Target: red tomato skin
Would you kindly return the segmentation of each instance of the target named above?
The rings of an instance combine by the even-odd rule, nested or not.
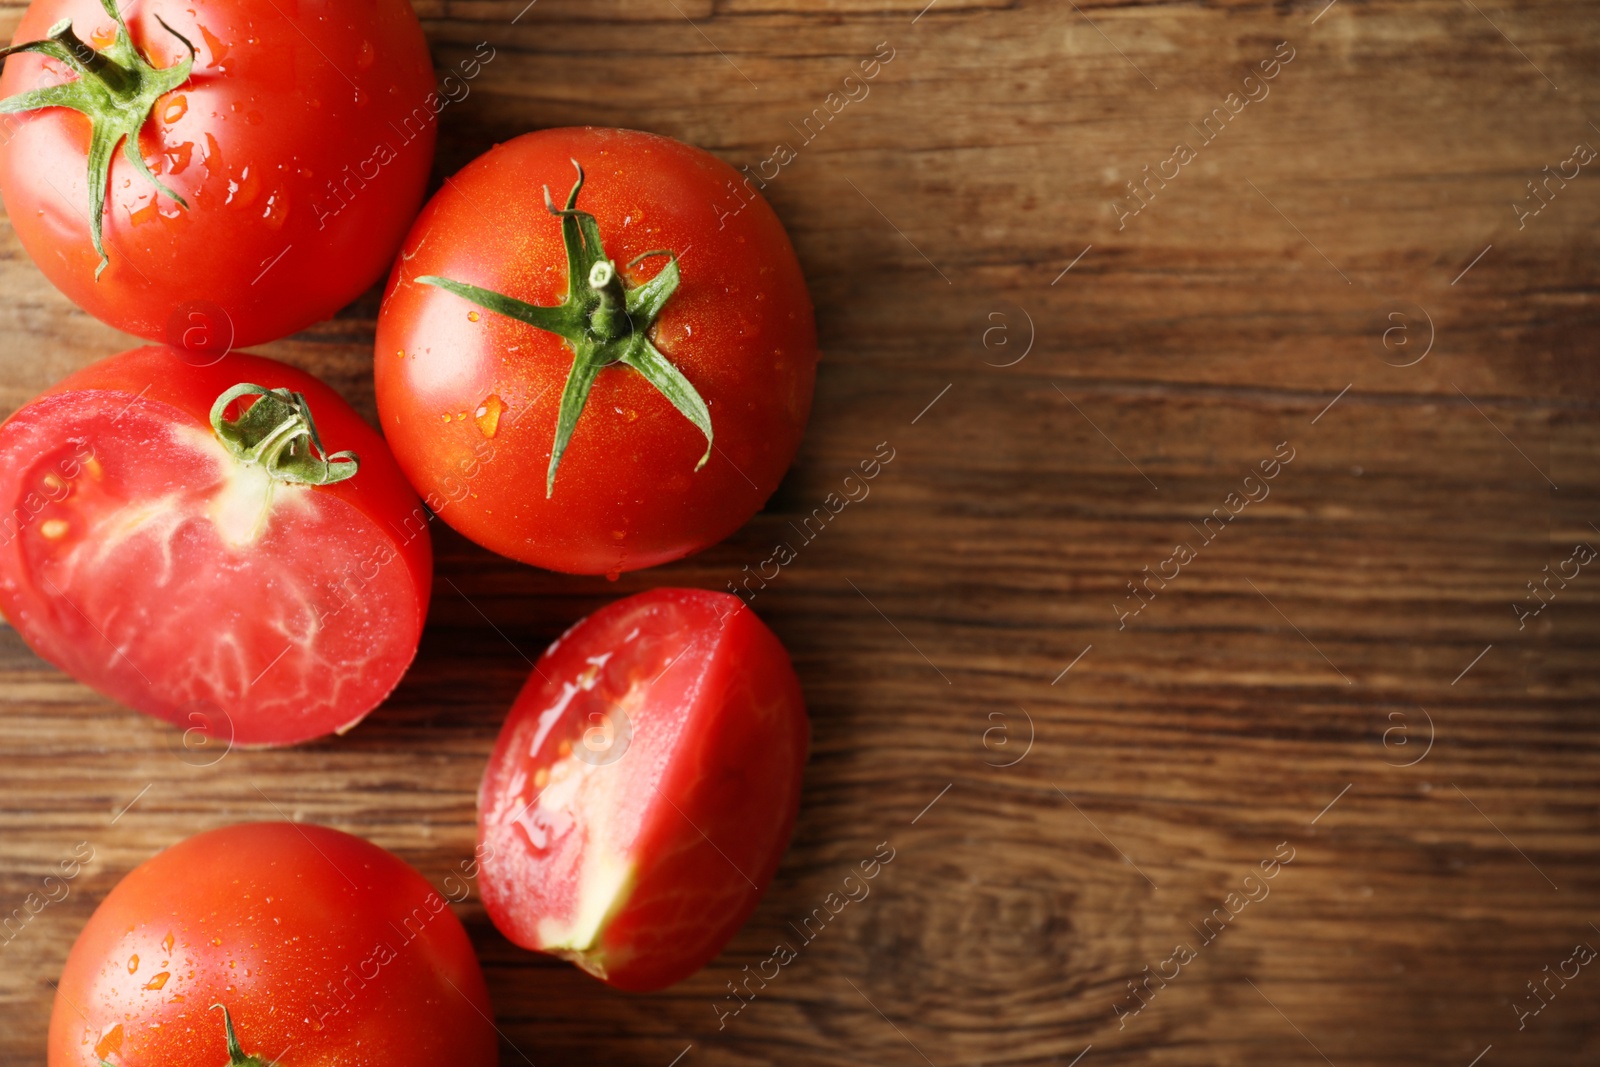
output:
[[[332,1063],[370,1063],[393,1067],[492,1067],[498,1060],[492,1006],[470,940],[446,902],[418,872],[392,853],[351,835],[316,825],[259,822],[223,827],[180,841],[130,871],[102,901],[77,939],[63,969],[49,1026],[48,1067],[98,1067],[101,1057],[119,1067],[217,1067],[228,1062],[222,1013],[211,1005],[226,1005],[244,1051],[281,1067],[317,1067]]]
[[[436,512],[464,535],[495,552],[545,568],[569,573],[616,574],[679,559],[727,537],[765,504],[795,455],[811,406],[817,356],[814,313],[803,275],[781,221],[736,170],[710,154],[665,137],[634,131],[585,127],[537,131],[497,146],[447,181],[419,216],[392,271],[379,317],[375,377],[380,418],[401,465]],[[698,430],[636,372],[616,366],[601,371],[563,459],[550,500],[544,494],[561,390],[574,356],[566,343],[553,335],[485,310],[415,278],[436,274],[547,307],[566,298],[567,280],[560,226],[543,205],[543,185],[562,203],[574,180],[573,159],[588,173],[577,207],[596,216],[607,253],[632,286],[654,277],[665,257],[626,266],[637,255],[662,248],[679,251],[682,282],[656,322],[652,339],[706,399],[717,446],[703,470],[694,471],[706,443]],[[503,405],[494,436],[486,438],[476,417],[493,396]]]
[[[364,0],[335,4],[263,4],[249,0],[139,0],[122,6],[132,39],[156,66],[170,66],[188,53],[156,20],[159,16],[195,45],[198,53],[189,83],[159,100],[141,131],[141,151],[159,179],[188,203],[187,211],[156,189],[117,151],[112,163],[103,235],[110,266],[95,280],[99,257],[91,244],[87,179],[88,120],[75,111],[55,108],[7,116],[0,144],[0,195],[24,249],[55,286],[82,309],[117,328],[150,340],[215,351],[271,341],[329,317],[380,279],[422,200],[432,161],[436,129],[431,62],[419,23],[407,0]],[[34,0],[22,17],[13,43],[41,39],[58,19],[71,18],[78,36],[95,48],[108,44],[112,23],[97,0]],[[6,60],[0,97],[69,79],[63,64],[22,53]]]
[[[183,727],[207,726],[195,719],[190,706],[163,697],[151,680],[160,681],[162,665],[194,659],[205,646],[206,628],[187,632],[184,644],[152,657],[142,669],[124,654],[100,655],[105,649],[64,641],[53,620],[83,618],[87,600],[42,586],[29,555],[51,513],[33,509],[41,494],[29,481],[31,455],[17,444],[20,435],[97,450],[97,441],[64,422],[75,405],[91,400],[133,419],[148,412],[152,418],[210,436],[209,409],[222,392],[241,381],[304,393],[325,446],[331,451],[353,450],[362,460],[359,472],[348,480],[303,491],[330,498],[339,512],[393,554],[381,567],[385,589],[397,588],[410,596],[394,608],[394,628],[383,637],[391,666],[357,704],[332,706],[318,718],[290,722],[253,718],[218,695],[215,702],[230,720],[218,739],[249,747],[291,744],[350,728],[392,691],[415,654],[431,594],[432,552],[425,512],[378,434],[339,395],[312,375],[273,360],[236,352],[207,367],[194,367],[179,350],[153,344],[108,358],[72,374],[15,413],[0,427],[0,611],[34,650],[81,681],[134,708]],[[146,471],[160,471],[163,441],[150,441],[138,464]],[[72,499],[95,476],[85,471],[49,507]],[[267,694],[283,681],[265,669],[249,691]],[[115,631],[110,620],[90,618],[87,623],[105,640]],[[312,553],[338,571],[336,547],[323,546]],[[261,649],[256,666],[266,667],[279,648]],[[228,581],[228,566],[219,563],[217,584]],[[239,610],[247,616],[255,605],[245,602]],[[268,524],[281,521],[277,510]]]
[[[547,950],[538,925],[567,903],[564,880],[573,872],[542,864],[525,833],[497,813],[525,807],[516,785],[551,765],[552,743],[530,757],[527,735],[539,729],[540,713],[564,700],[563,686],[583,677],[594,655],[615,650],[617,637],[637,627],[649,632],[653,617],[681,625],[658,648],[672,660],[659,677],[678,671],[679,698],[634,714],[632,747],[598,772],[623,774],[615,787],[637,819],[637,832],[627,850],[634,867],[633,883],[587,952],[555,951],[616,988],[638,992],[658,990],[689,976],[713,960],[752,914],[779,866],[796,822],[810,729],[798,680],[780,641],[740,599],[725,593],[662,587],[615,602],[577,623],[545,653],[514,704],[492,754],[479,794],[479,852],[485,856],[479,887],[488,913],[502,933],[524,948]],[[564,721],[543,733],[552,740],[569,727],[582,731],[586,704],[571,700]]]

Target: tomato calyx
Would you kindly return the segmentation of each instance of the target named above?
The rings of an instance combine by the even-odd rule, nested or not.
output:
[[[670,260],[650,281],[630,288],[606,253],[595,217],[575,208],[586,177],[581,165],[574,159],[577,176],[564,209],[556,207],[547,186],[543,191],[548,212],[561,219],[568,269],[568,292],[563,304],[551,307],[533,305],[499,293],[438,276],[420,276],[417,281],[443,289],[484,308],[562,337],[573,351],[574,360],[565,383],[547,475],[547,498],[551,497],[558,468],[600,369],[617,363],[637,371],[706,437],[707,449],[694,468],[698,472],[710,458],[714,437],[708,407],[696,389],[647,336],[681,281],[677,253],[668,249],[646,252],[628,263],[629,268],[649,258],[665,256]]]
[[[156,15],[157,21],[189,50],[189,56],[168,68],[155,68],[134,46],[114,0],[101,0],[102,6],[115,23],[116,37],[104,50],[95,51],[73,32],[70,19],[63,19],[51,28],[46,38],[0,49],[0,59],[20,52],[36,52],[70,66],[79,76],[72,81],[20,93],[0,101],[0,113],[16,113],[59,106],[78,111],[90,121],[91,136],[87,159],[91,209],[90,222],[93,247],[101,258],[94,274],[97,280],[109,263],[102,241],[102,227],[112,156],[120,143],[128,160],[142,177],[186,209],[187,203],[152,174],[139,151],[138,134],[159,98],[188,81],[196,53],[193,44]]]
[[[331,485],[355,476],[359,468],[359,456],[350,451],[327,454],[304,395],[284,388],[270,389],[242,382],[221,394],[210,411],[210,421],[216,437],[243,466],[259,466],[275,481],[316,486]],[[247,395],[257,397],[235,420],[224,417],[231,405]]]

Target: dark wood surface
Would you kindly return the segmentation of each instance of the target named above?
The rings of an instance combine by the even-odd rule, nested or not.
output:
[[[764,513],[726,543],[684,563],[607,582],[554,576],[501,560],[438,530],[439,579],[419,662],[390,702],[346,738],[188,766],[170,728],[120,709],[38,661],[8,629],[0,639],[0,911],[10,911],[79,840],[96,850],[83,876],[0,952],[0,1063],[41,1065],[53,982],[79,927],[128,868],[192,832],[236,821],[287,817],[345,828],[396,851],[440,885],[473,845],[474,790],[494,734],[533,657],[568,623],[612,597],[664,583],[725,586],[885,440],[896,459],[753,603],[793,651],[816,735],[797,835],[772,891],[726,953],[700,975],[659,996],[618,995],[566,965],[511,948],[472,899],[459,908],[486,965],[508,1064],[1311,1064],[1582,1064],[1600,1053],[1600,974],[1584,968],[1536,1016],[1526,983],[1561,968],[1579,942],[1600,948],[1600,574],[1586,568],[1523,630],[1512,606],[1581,542],[1600,547],[1597,176],[1586,169],[1519,229],[1525,184],[1599,139],[1600,9],[1583,2],[1458,0],[1166,3],[940,0],[513,0],[418,5],[441,72],[488,40],[497,56],[443,118],[436,179],[525,129],[589,122],[659,130],[754,167],[884,41],[895,57],[768,188],[814,286],[823,352],[813,421],[796,467]],[[130,343],[71,307],[26,260],[8,224],[0,229],[0,404],[7,412],[67,372]],[[370,416],[374,296],[328,323],[260,350],[322,374]],[[722,994],[885,840],[896,858],[765,990],[719,1031]],[[1112,201],[1153,168],[1285,40],[1295,58],[1121,230]],[[1281,447],[1294,457],[1210,544],[1193,529]],[[1294,856],[1209,944],[1197,931],[1261,863]],[[1163,566],[1181,542],[1196,554],[1127,624],[1128,582]],[[1136,1017],[1127,982],[1162,967],[1180,942],[1195,954]],[[11,33],[22,5],[0,3],[0,32]]]

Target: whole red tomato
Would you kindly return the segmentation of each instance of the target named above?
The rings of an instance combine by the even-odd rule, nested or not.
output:
[[[353,726],[392,690],[415,655],[429,599],[432,555],[425,513],[378,435],[333,391],[302,370],[237,352],[206,368],[191,367],[173,348],[150,345],[90,365],[22,408],[0,427],[0,610],[37,653],[112,698],[220,743],[289,744]]]
[[[408,0],[278,4],[231,0],[33,0],[13,38],[23,48],[6,62],[0,92],[12,114],[0,121],[0,193],[23,248],[58,288],[91,314],[126,332],[211,353],[276,339],[333,314],[379,279],[420,204],[432,161],[438,107],[426,43]]]
[[[616,988],[656,990],[686,977],[711,961],[750,916],[780,863],[796,819],[809,732],[800,686],[782,644],[741,600],[728,594],[686,589],[657,589],[615,602],[576,624],[546,651],[514,704],[493,751],[479,794],[480,890],[492,922],[515,944],[567,958]]]
[[[494,1067],[498,1044],[484,979],[465,931],[443,898],[409,865],[384,849],[348,834],[314,825],[260,822],[211,830],[174,845],[132,870],[99,905],[70,952],[59,983],[49,1029],[48,1067],[320,1067],[331,1064],[380,1064],[384,1067]]]
[[[677,559],[725,538],[763,505],[792,461],[810,408],[817,355],[813,310],[800,268],[781,222],[735,170],[711,155],[668,138],[626,130],[574,128],[530,133],[496,147],[449,180],[416,220],[389,281],[379,321],[376,360],[377,401],[385,432],[403,469],[433,509],[464,535],[499,553],[560,572],[617,574]],[[569,190],[561,208],[548,189]]]

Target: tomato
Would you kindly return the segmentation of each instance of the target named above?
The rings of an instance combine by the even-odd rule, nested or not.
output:
[[[36,653],[117,701],[222,741],[252,745],[293,743],[354,725],[392,690],[415,655],[431,588],[431,547],[424,513],[378,434],[333,391],[306,373],[267,359],[234,352],[208,368],[191,367],[176,349],[150,345],[92,364],[31,402],[0,426],[0,609]],[[212,422],[213,403],[241,382],[289,394],[237,398]]]
[[[0,78],[0,97],[30,109],[0,121],[0,194],[23,247],[56,287],[89,313],[126,332],[212,354],[284,336],[331,315],[379,280],[422,200],[431,166],[439,104],[425,40],[408,0],[265,4],[250,0],[123,0],[125,31],[113,0],[34,0],[22,17],[14,41],[40,51],[14,53]],[[96,50],[95,75],[74,54],[75,41]],[[60,19],[70,28],[49,36]]]
[[[741,600],[728,594],[686,589],[657,589],[615,602],[576,624],[546,651],[515,702],[494,749],[479,792],[480,891],[489,916],[510,941],[563,957],[615,987],[639,991],[663,988],[708,964],[749,917],[777,868],[796,820],[809,732],[800,686],[782,644]]]
[[[377,333],[376,386],[380,417],[397,459],[432,508],[464,535],[503,555],[558,571],[612,575],[677,559],[725,538],[765,503],[793,459],[810,408],[817,355],[813,310],[800,267],[778,217],[733,168],[700,150],[660,136],[626,130],[574,128],[539,131],[502,143],[446,182],[412,227],[385,293]],[[569,189],[564,210],[547,201],[550,189]]]
[[[99,905],[70,952],[59,983],[49,1030],[49,1067],[267,1067],[319,1067],[326,1064],[381,1064],[385,1067],[494,1067],[498,1044],[484,979],[466,933],[446,902],[417,871],[386,850],[348,834],[315,825],[258,822],[200,833],[161,852],[130,872]]]

